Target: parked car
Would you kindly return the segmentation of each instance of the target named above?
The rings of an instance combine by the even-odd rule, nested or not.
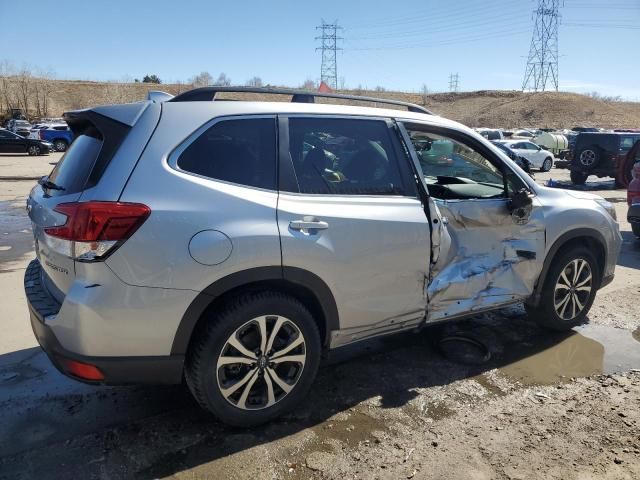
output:
[[[7,130],[22,136],[27,137],[29,134],[31,128],[31,124],[25,120],[15,119],[11,119],[7,124]]]
[[[64,116],[76,137],[58,165],[31,190],[27,204],[36,243],[36,256],[25,272],[25,287],[33,331],[54,365],[71,378],[95,384],[186,383],[199,403],[229,425],[249,426],[268,421],[298,405],[311,387],[323,352],[368,338],[467,317],[523,301],[532,319],[549,329],[565,331],[584,321],[598,289],[612,281],[621,243],[613,205],[594,194],[541,187],[474,130],[429,113],[422,106],[375,98],[376,105],[393,104],[393,109],[310,103],[316,96],[331,97],[336,103],[368,100],[364,97],[245,87],[205,87],[180,94],[168,101],[150,101],[69,112]],[[291,95],[292,103],[214,100],[219,92]],[[420,152],[451,159],[435,176],[430,162]]]
[[[513,133],[512,137],[515,138],[531,138],[535,137],[535,133],[529,130],[518,130]]]
[[[497,129],[480,128],[475,130],[481,135],[489,140],[493,141],[494,140],[500,140],[504,138],[503,132],[501,130]]]
[[[47,127],[49,125],[46,123],[37,123],[33,124],[29,133],[28,138],[35,139],[40,139],[39,133],[39,129],[40,130]]]
[[[636,237],[640,238],[640,141],[637,141],[632,149],[627,153],[627,163],[632,165],[632,179],[628,185],[627,194],[627,202],[629,207],[627,217],[627,219],[631,226],[633,232]]]
[[[493,144],[503,152],[521,168],[527,173],[531,174],[530,163],[526,158],[519,155],[506,144],[498,141],[492,141],[492,145]]]
[[[73,133],[67,124],[52,124],[40,129],[38,133],[40,139],[52,143],[56,151],[61,152],[65,152],[73,140]]]
[[[4,129],[0,129],[0,153],[27,153],[30,155],[39,155],[49,153],[53,147],[50,143],[39,140],[30,139]]]
[[[588,132],[579,134],[576,139],[574,147],[568,155],[570,173],[572,184],[581,185],[585,183],[589,175],[595,175],[599,177],[613,177],[618,185],[626,188],[631,180],[631,165],[626,162],[627,154],[635,142],[640,139],[640,134],[629,133],[603,132],[592,133]]]
[[[507,140],[501,142],[512,150],[518,155],[527,159],[533,167],[538,169],[543,172],[549,171],[553,166],[553,154],[530,141],[524,140]]]

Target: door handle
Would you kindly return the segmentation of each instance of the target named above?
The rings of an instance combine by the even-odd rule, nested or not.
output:
[[[289,226],[292,230],[296,230],[306,232],[310,230],[321,230],[328,229],[329,226],[327,222],[321,221],[314,218],[310,219],[305,218],[303,219],[290,221]]]

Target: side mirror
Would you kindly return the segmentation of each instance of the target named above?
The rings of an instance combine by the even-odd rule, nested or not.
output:
[[[518,223],[526,223],[532,210],[532,199],[529,195],[529,193],[526,189],[522,189],[512,195],[507,205],[509,211],[514,219]]]

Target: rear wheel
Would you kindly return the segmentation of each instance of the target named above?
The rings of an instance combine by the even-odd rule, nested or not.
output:
[[[589,249],[582,247],[577,247],[566,251],[555,258],[545,280],[539,305],[535,307],[526,307],[529,316],[536,320],[539,325],[545,328],[557,331],[566,331],[583,322],[591,307],[600,284],[600,276],[597,261]]]
[[[65,152],[68,147],[68,143],[64,140],[56,140],[54,143],[54,147],[56,151],[61,152]]]
[[[588,175],[584,173],[577,171],[571,171],[570,174],[570,178],[573,184],[576,185],[584,185],[588,177]]]
[[[188,352],[185,371],[189,388],[200,405],[228,424],[243,427],[253,426],[272,420],[296,406],[308,392],[317,372],[321,350],[318,328],[313,318],[304,305],[294,298],[278,292],[266,291],[258,293],[250,293],[237,297],[220,310],[194,333],[195,338]]]
[[[552,158],[551,157],[547,157],[544,161],[542,165],[541,170],[543,172],[547,172],[552,168],[553,162]]]
[[[594,146],[591,146],[584,148],[578,153],[577,157],[579,162],[582,167],[589,169],[595,167],[600,160],[600,152],[598,148]]]

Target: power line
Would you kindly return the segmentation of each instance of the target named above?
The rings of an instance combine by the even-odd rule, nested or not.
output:
[[[548,82],[550,82],[554,89],[558,91],[558,44],[559,0],[538,0],[538,7],[535,11],[535,23],[523,82],[522,90],[545,91]]]
[[[342,37],[338,37],[337,32],[343,28],[338,26],[337,21],[331,24],[326,23],[322,19],[322,24],[315,29],[321,31],[321,35],[314,38],[321,41],[321,45],[316,50],[321,50],[322,54],[321,73],[321,81],[333,89],[337,89],[338,84],[337,77],[337,51],[342,49],[337,46],[338,40],[342,40]]]
[[[395,44],[373,47],[366,47],[348,48],[349,52],[358,51],[370,51],[393,50],[398,50],[420,48],[442,46],[453,45],[474,42],[487,39],[518,35],[527,33],[531,30],[517,29],[512,29],[493,31],[488,34],[456,35],[436,41],[425,41]]]

